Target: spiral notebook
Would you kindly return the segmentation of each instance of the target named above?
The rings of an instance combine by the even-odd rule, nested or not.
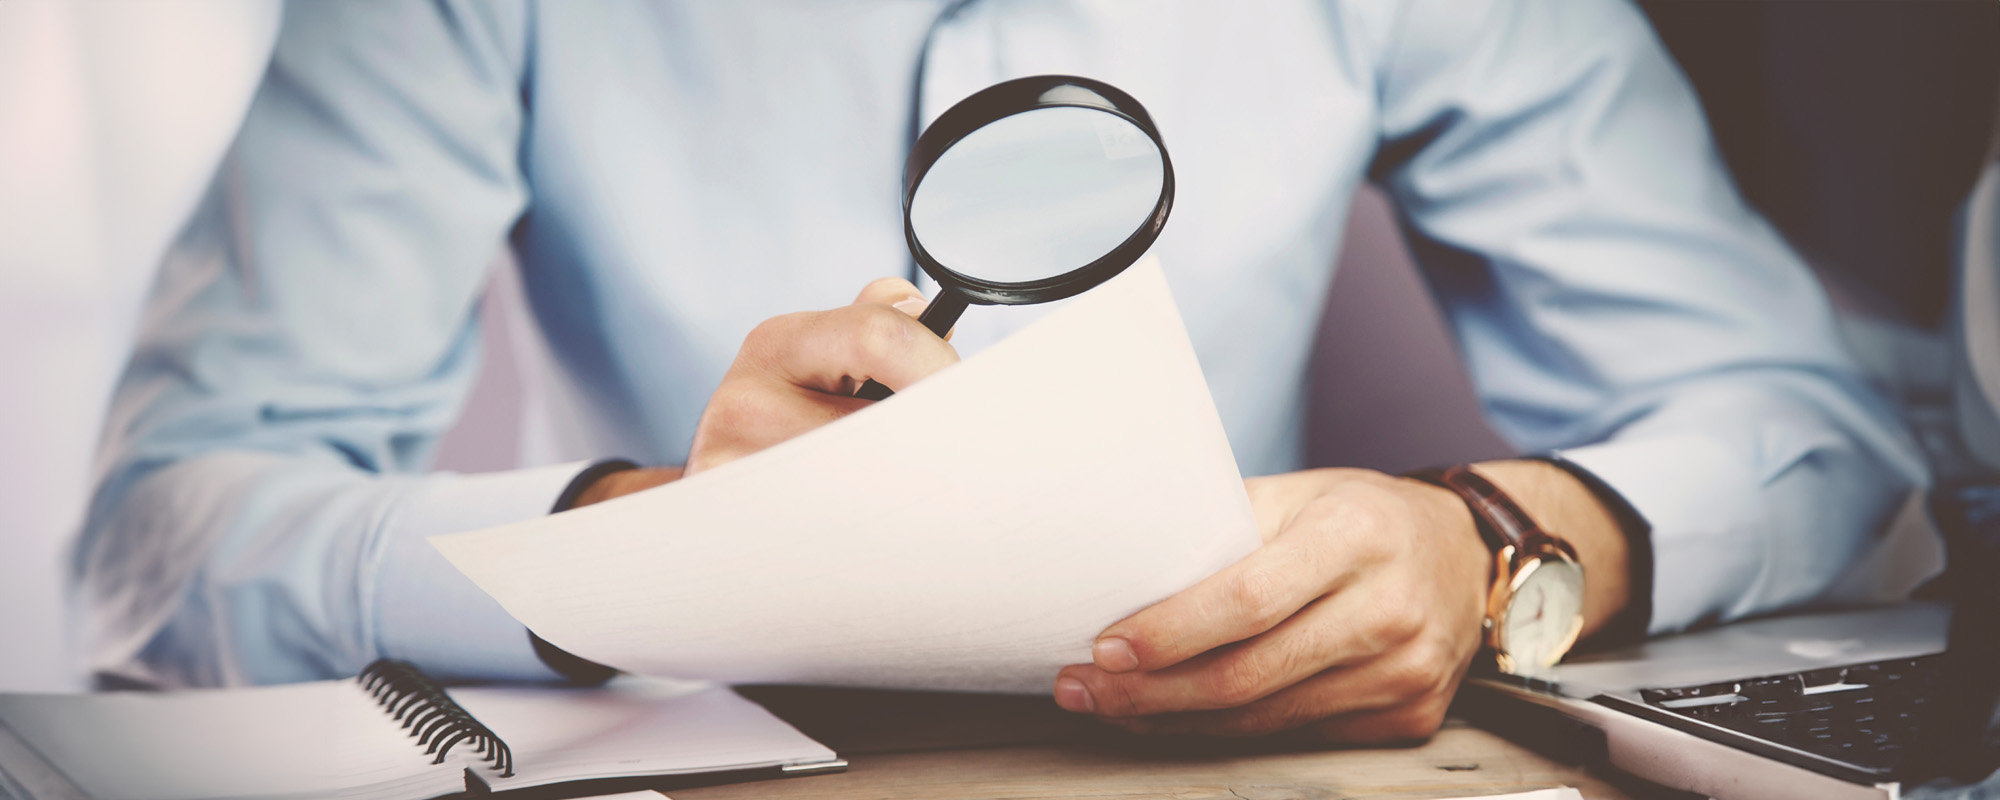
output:
[[[457,796],[566,797],[672,783],[671,775],[743,780],[844,769],[833,752],[726,687],[623,679],[601,688],[442,687],[405,663],[380,661],[352,680],[240,689],[77,695],[0,695],[0,762],[16,787],[43,786],[24,795],[103,800],[192,800],[212,798],[378,798],[400,800]],[[53,776],[69,785],[50,790]]]

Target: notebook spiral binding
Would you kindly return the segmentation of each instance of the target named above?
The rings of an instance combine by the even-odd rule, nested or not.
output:
[[[450,749],[463,742],[471,742],[477,753],[505,778],[513,775],[513,759],[508,745],[469,714],[433,680],[408,662],[380,658],[364,668],[356,679],[403,728],[411,731],[421,746],[427,746],[426,754],[435,754],[434,764],[443,763]]]

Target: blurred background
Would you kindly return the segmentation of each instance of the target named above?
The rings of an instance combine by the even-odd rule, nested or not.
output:
[[[0,690],[80,687],[69,671],[61,617],[63,550],[83,507],[100,419],[127,350],[156,261],[191,208],[236,129],[275,36],[280,7],[270,0],[219,0],[180,4],[117,3],[100,0],[9,0],[0,3]]]
[[[61,619],[66,546],[85,501],[100,416],[127,349],[155,262],[189,211],[234,132],[269,50],[282,9],[274,0],[146,4],[96,0],[0,0],[0,691],[78,688]],[[1954,215],[1987,157],[2000,96],[2000,9],[1994,0],[1649,0],[1639,3],[1694,84],[1740,187],[1820,272],[1840,308],[1857,355],[1908,411],[1921,436],[1935,438],[1946,424],[1952,358],[1942,336],[1950,289]],[[1362,190],[1317,343],[1310,451],[1313,464],[1397,469],[1507,455],[1511,449],[1485,426],[1448,334],[1411,263],[1393,214],[1377,192]],[[592,455],[560,451],[563,406],[508,265],[501,264],[485,303],[487,361],[469,406],[441,449],[438,467],[463,471],[506,469]],[[1926,521],[1912,504],[1873,558],[1843,581],[1837,593],[1849,599],[1898,596],[1937,570],[1939,551]]]

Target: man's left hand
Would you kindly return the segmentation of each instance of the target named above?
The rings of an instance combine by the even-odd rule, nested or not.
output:
[[[1425,738],[1436,731],[1479,645],[1495,561],[1465,504],[1450,490],[1369,470],[1324,469],[1246,480],[1264,544],[1241,561],[1194,586],[1110,626],[1095,641],[1092,664],[1070,666],[1060,672],[1053,691],[1058,704],[1143,733],[1257,735],[1292,730],[1329,742],[1393,742]],[[1592,635],[1627,603],[1628,547],[1619,524],[1591,490],[1563,469],[1541,461],[1500,461],[1477,466],[1548,529],[1562,535],[1576,548],[1586,573],[1583,635]]]
[[[1242,561],[1183,592],[1117,623],[1102,634],[1094,648],[1094,664],[1066,667],[1055,686],[1057,703],[1139,732],[1256,735],[1298,728],[1332,741],[1416,740],[1434,733],[1480,642],[1481,622],[1492,559],[1463,503],[1452,493],[1423,483],[1365,470],[1326,469],[1247,480],[1264,545]]]

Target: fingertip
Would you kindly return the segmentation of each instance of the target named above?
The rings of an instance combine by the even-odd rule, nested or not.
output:
[[[1093,662],[1098,668],[1106,672],[1115,674],[1133,671],[1139,667],[1139,659],[1129,640],[1119,636],[1109,636],[1098,639],[1092,647]]]
[[[856,298],[856,303],[866,303],[873,302],[891,304],[912,297],[921,298],[921,293],[914,284],[900,277],[883,277],[875,280],[866,285]]]
[[[784,356],[794,362],[812,362],[814,375],[836,374],[856,380],[871,379],[898,393],[930,375],[959,362],[958,352],[947,342],[937,337],[911,313],[895,304],[922,298],[906,296],[863,302],[822,313],[820,329],[804,343],[796,343]]]
[[[1087,686],[1080,680],[1072,675],[1066,673],[1059,676],[1054,685],[1053,694],[1055,702],[1066,710],[1077,713],[1095,713],[1097,704]]]

